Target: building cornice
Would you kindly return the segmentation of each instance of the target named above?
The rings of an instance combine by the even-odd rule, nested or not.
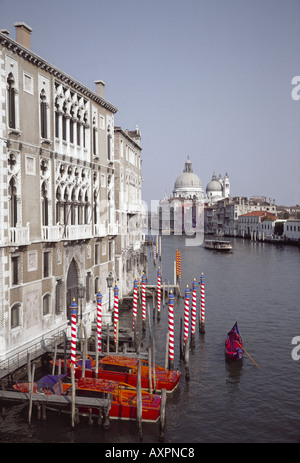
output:
[[[118,132],[120,133],[141,151],[142,151],[142,147],[132,138],[131,138],[129,134],[120,127],[115,125],[114,130],[115,133]]]
[[[82,84],[34,53],[30,50],[24,47],[15,41],[5,34],[0,32],[0,44],[4,47],[26,60],[30,62],[34,65],[47,72],[71,87],[75,90],[80,92],[88,98],[92,100],[96,103],[115,114],[119,109],[113,105],[100,96],[93,92]]]

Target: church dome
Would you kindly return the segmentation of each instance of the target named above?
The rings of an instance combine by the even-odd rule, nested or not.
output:
[[[222,187],[221,183],[217,180],[212,180],[207,184],[206,191],[207,193],[212,191],[215,192],[222,192]]]
[[[191,160],[187,159],[183,172],[178,176],[176,180],[174,185],[173,196],[186,197],[192,197],[196,196],[199,199],[203,194],[202,184],[200,179],[193,171]]]

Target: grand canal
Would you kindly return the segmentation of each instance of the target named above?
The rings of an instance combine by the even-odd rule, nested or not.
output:
[[[180,249],[182,272],[181,284],[182,294],[187,284],[191,286],[194,277],[199,283],[201,272],[205,277],[206,311],[205,334],[196,331],[195,345],[190,351],[190,380],[185,380],[184,363],[179,357],[179,333],[180,321],[184,313],[184,299],[179,299],[174,306],[175,330],[175,357],[174,366],[182,371],[182,377],[178,389],[167,397],[165,443],[240,442],[300,442],[300,404],[299,400],[300,362],[292,359],[293,338],[300,335],[300,293],[299,284],[300,248],[238,239],[232,239],[233,251],[230,255],[207,250],[203,246],[186,247],[184,238],[180,236],[162,236],[162,260],[154,266],[149,254],[148,283],[155,284],[158,264],[162,267],[162,282],[172,283],[176,249]],[[83,417],[74,431],[70,430],[70,417],[63,415],[59,416],[49,413],[45,422],[34,420],[29,428],[25,404],[7,407],[6,417],[0,417],[0,442],[59,442],[138,443],[136,423],[111,421],[110,430],[105,431],[96,425],[90,426]],[[240,365],[226,363],[224,357],[224,343],[226,335],[236,320],[238,322],[245,348],[257,365],[246,355]],[[160,320],[150,317],[156,348],[156,363],[163,365],[165,360],[165,349],[168,326],[168,311],[167,304],[162,308]],[[158,425],[144,423],[142,443],[159,443]],[[120,313],[120,326],[132,326],[132,311],[128,309]],[[197,290],[199,308],[200,285]]]

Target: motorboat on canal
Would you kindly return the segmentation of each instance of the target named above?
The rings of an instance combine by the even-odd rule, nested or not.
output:
[[[66,374],[56,375],[51,375],[49,374],[44,376],[40,380],[33,382],[32,391],[34,393],[44,394],[47,395],[62,394],[70,387],[63,382],[66,377]],[[13,387],[14,390],[25,393],[29,393],[31,389],[31,382],[16,381]]]
[[[231,360],[238,360],[242,359],[244,350],[243,349],[243,343],[239,330],[237,322],[236,322],[230,331],[228,332],[225,343],[225,355],[226,359]]]
[[[111,403],[109,413],[109,417],[113,419],[132,420],[137,420],[137,392],[136,388],[121,382],[95,378],[81,377],[76,382],[76,397],[84,397],[105,398],[109,394],[111,397]],[[142,406],[142,421],[155,422],[160,418],[161,395],[154,394],[141,390]],[[80,413],[89,414],[89,408],[79,407]],[[99,415],[99,408],[92,407],[92,415]],[[68,388],[65,392],[65,394],[71,393],[72,387],[70,383]]]
[[[103,379],[117,381],[125,383],[135,387],[137,386],[138,362],[138,358],[119,355],[106,355],[98,362],[98,378]],[[177,370],[168,370],[155,364],[155,376],[152,371],[151,377],[153,390],[158,391],[164,388],[168,394],[169,393],[173,392],[178,385],[181,376],[181,372]],[[141,359],[141,389],[149,389],[149,369],[147,360]],[[96,363],[89,355],[86,359],[84,377],[96,377]],[[78,379],[82,377],[82,368],[83,364],[82,357],[77,357],[75,367],[75,378]],[[67,358],[67,372],[69,376],[71,373],[71,360]],[[62,358],[61,363],[61,368],[64,369],[64,361]],[[58,360],[56,360],[56,365],[58,365]]]
[[[102,379],[83,377],[76,380],[75,387],[75,397],[104,398],[111,397],[109,413],[109,417],[113,419],[137,420],[137,388],[118,381]],[[36,382],[33,382],[32,394],[56,395],[70,396],[72,392],[72,384],[66,381],[66,375],[46,375]],[[155,422],[160,418],[161,395],[153,394],[143,390],[141,390],[142,421]],[[31,391],[31,382],[17,382],[12,387],[17,391],[27,393]],[[83,414],[90,414],[90,407],[79,406],[79,412]],[[92,407],[92,415],[98,415],[102,412],[97,407]]]
[[[221,240],[218,239],[214,240],[205,240],[205,248],[207,249],[214,250],[222,252],[231,252],[232,250],[232,245],[230,241],[226,240]]]

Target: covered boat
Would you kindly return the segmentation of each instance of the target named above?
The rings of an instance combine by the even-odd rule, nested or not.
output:
[[[77,380],[76,385],[76,396],[91,397],[97,397],[102,398],[111,393],[111,406],[109,411],[109,415],[111,419],[137,420],[137,393],[136,388],[124,383],[109,380],[83,377]],[[152,394],[142,390],[142,421],[156,422],[160,416],[160,409],[161,399],[160,395]],[[89,408],[80,407],[79,410],[82,413],[89,413]],[[99,408],[92,408],[92,412],[95,416],[99,414]],[[70,386],[69,392],[71,392],[71,384]]]
[[[117,380],[131,385],[132,386],[137,387],[138,362],[137,358],[115,355],[107,355],[100,360],[99,365],[98,377],[104,379]],[[155,364],[155,378],[152,371],[151,379],[152,381],[152,386],[154,390],[159,391],[164,388],[167,393],[172,392],[177,386],[181,376],[181,372],[166,369]],[[149,372],[148,361],[141,359],[141,385],[142,389],[149,389]]]
[[[37,393],[49,395],[63,393],[67,388],[63,382],[63,379],[67,376],[63,374],[61,375],[50,375],[50,374],[43,377],[38,381],[33,383],[33,393]],[[21,382],[17,381],[13,386],[13,390],[14,389],[18,391],[27,393],[30,392],[31,384],[30,382]]]
[[[243,354],[243,343],[239,330],[237,323],[237,321],[229,332],[228,331],[227,337],[225,343],[225,355],[227,359],[234,360],[238,360],[242,358]]]
[[[138,358],[119,355],[108,355],[99,360],[98,369],[98,378],[121,382],[137,387]],[[158,391],[164,388],[168,394],[177,387],[182,373],[179,371],[168,370],[155,364],[155,379],[152,370],[152,389]],[[141,359],[141,385],[142,389],[149,389],[149,374],[148,361]],[[95,361],[88,359],[85,365],[85,377],[95,377],[96,375]],[[77,358],[75,366],[75,378],[78,379],[82,377],[82,359]],[[67,359],[68,375],[70,376],[71,360]],[[63,368],[64,364],[62,359],[61,367]],[[59,364],[57,360],[55,364]]]

